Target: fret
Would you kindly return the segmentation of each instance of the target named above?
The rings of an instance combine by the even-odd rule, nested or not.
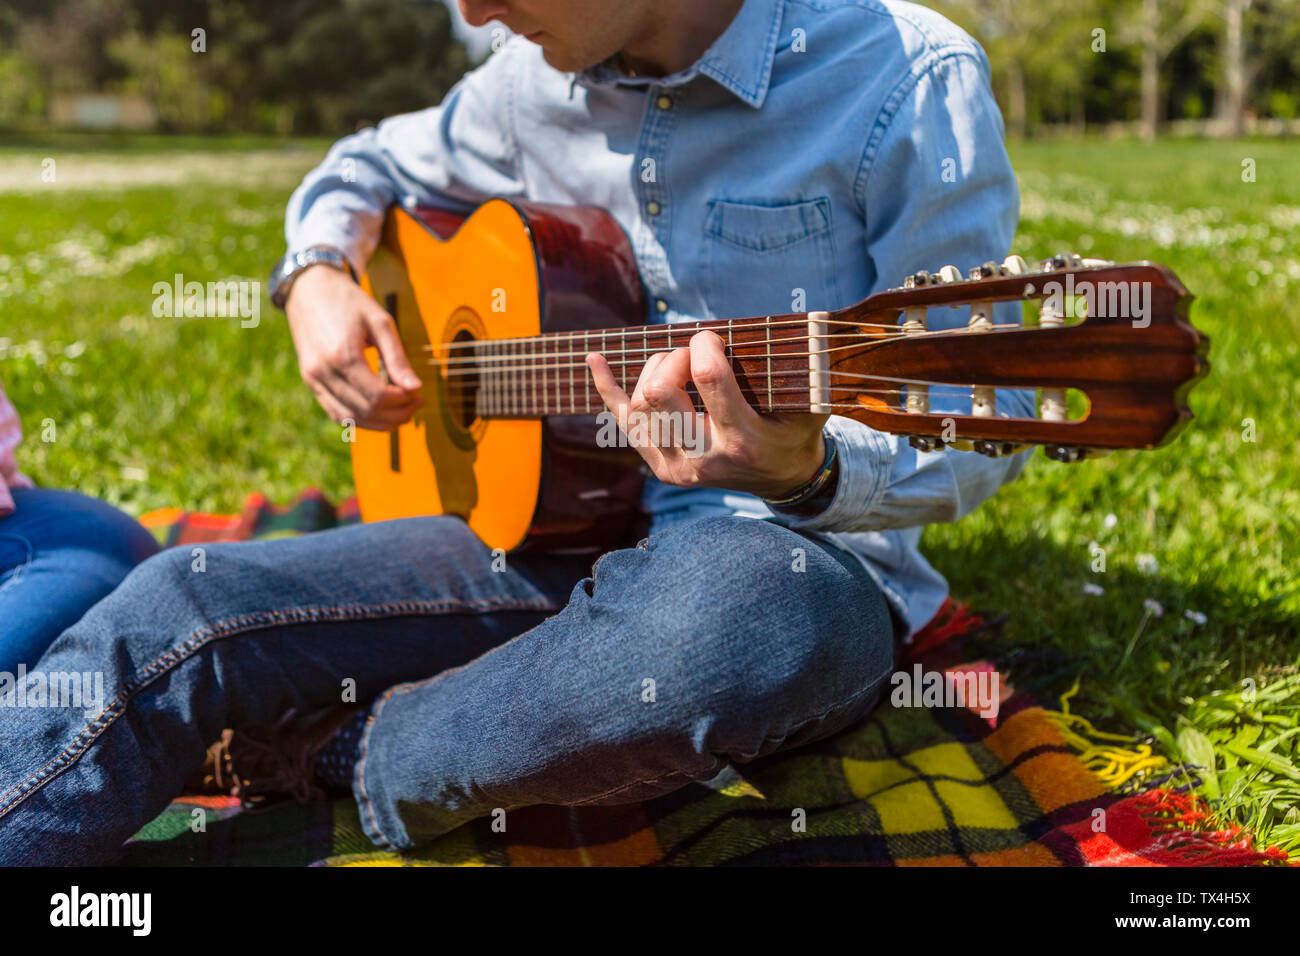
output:
[[[474,378],[482,364],[482,343],[475,342],[470,345],[468,352],[471,362],[469,366],[460,368],[461,371],[472,371],[472,375],[466,377],[466,381],[480,381],[479,387],[473,390],[475,418],[480,418],[484,416],[486,397],[483,392],[480,379]]]
[[[507,400],[507,412],[512,415],[517,411],[517,400],[514,367],[513,343],[506,345],[507,352],[506,367],[508,393]]]
[[[547,370],[547,351],[550,339],[544,337],[539,339],[540,355],[540,361],[539,368],[542,385],[540,411],[544,414],[549,413],[549,400]]]
[[[577,370],[571,366],[568,370],[569,376],[569,413],[576,413],[575,392],[575,375]],[[571,332],[569,343],[570,360],[575,364],[577,363],[576,332]]]
[[[621,334],[620,353],[622,357],[621,365],[622,371],[622,388],[626,392],[628,388],[627,377],[628,379],[628,367],[630,363],[628,356],[629,350],[627,346],[627,332],[622,330]]]
[[[771,411],[774,405],[772,369],[772,362],[773,346],[770,323],[771,316],[764,318],[764,332],[763,336],[767,343],[765,347],[767,358],[768,410]]]
[[[484,357],[481,363],[483,386],[481,390],[486,396],[485,407],[485,415],[495,415],[495,398],[494,391],[495,381],[492,374],[493,365],[492,360],[494,342],[484,342]]]
[[[666,342],[666,351],[672,351],[671,334],[671,323],[665,328]]]
[[[562,342],[561,338],[557,335],[553,340],[555,342],[556,350],[555,377],[556,375],[555,390],[556,414],[562,414],[562,390],[561,370],[566,360],[563,360],[559,357],[563,351]]]

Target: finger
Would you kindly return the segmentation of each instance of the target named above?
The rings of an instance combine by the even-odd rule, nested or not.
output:
[[[340,424],[352,415],[323,385],[313,381],[308,383],[311,390],[318,403],[332,420]]]
[[[359,356],[339,367],[329,369],[331,389],[337,397],[355,410],[359,416],[369,416],[381,410],[399,408],[419,398],[418,394],[384,381],[382,377],[374,371],[363,357]]]
[[[668,353],[656,353],[663,358],[651,368],[649,362],[638,385],[647,404],[656,411],[676,412],[682,415],[693,415],[695,411],[694,405],[684,387],[690,382],[691,366],[690,349],[680,348]]]
[[[357,422],[363,427],[377,430],[386,431],[396,428],[409,422],[416,411],[420,408],[422,403],[412,402],[405,406],[385,409],[371,413],[364,419]]]
[[[657,369],[665,358],[667,353],[659,352],[650,355],[644,364],[638,377],[631,398],[632,407],[644,407],[647,403],[645,393],[645,387],[655,374]]]
[[[617,382],[607,360],[599,353],[589,353],[586,357],[586,363],[592,375],[593,381],[607,409],[618,416],[620,422],[624,421],[627,407],[630,403],[630,398]]]
[[[413,369],[397,331],[395,323],[389,314],[380,309],[376,308],[366,312],[366,321],[373,344],[377,347],[391,383],[409,392],[420,389],[422,381]]]
[[[607,409],[614,414],[619,426],[631,445],[653,470],[657,470],[664,459],[657,449],[641,442],[632,440],[632,436],[628,434],[630,413],[633,402],[615,379],[609,364],[605,358],[597,353],[589,353],[586,357],[586,362],[591,373],[598,392]]]
[[[714,424],[725,429],[744,430],[754,428],[762,422],[756,410],[746,401],[726,354],[720,337],[708,330],[695,333],[690,342],[690,377],[695,384],[710,418]]]

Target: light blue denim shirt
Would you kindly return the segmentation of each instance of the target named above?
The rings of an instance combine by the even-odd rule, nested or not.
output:
[[[987,59],[975,40],[934,12],[913,4],[868,0],[748,0],[727,29],[694,66],[665,78],[627,77],[603,65],[574,75],[546,65],[540,47],[515,37],[459,83],[439,106],[393,118],[339,141],[291,197],[285,229],[290,250],[322,243],[342,249],[360,271],[376,245],[384,210],[391,202],[430,204],[465,213],[491,195],[604,207],[630,236],[649,298],[647,324],[843,308],[916,272],[952,263],[963,270],[1007,254],[1018,219],[1018,188],[1004,148],[1002,120],[991,92]],[[837,494],[823,514],[785,522],[855,552],[914,633],[943,603],[947,584],[917,549],[924,524],[959,519],[1019,472],[1025,455],[996,460],[954,451],[918,454],[905,441],[836,415],[826,426],[839,444],[842,463]],[[656,525],[712,513],[772,516],[759,498],[718,490],[673,488],[651,479],[644,497]],[[998,393],[999,410],[1032,415],[1032,394]],[[932,309],[932,329],[964,321],[959,310]],[[936,399],[931,408],[968,413],[970,404],[946,406]],[[998,322],[1020,320],[1013,303]]]

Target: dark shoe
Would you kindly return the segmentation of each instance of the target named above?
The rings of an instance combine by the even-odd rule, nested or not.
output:
[[[233,796],[239,798],[245,809],[264,808],[290,800],[303,804],[325,800],[328,795],[315,781],[313,770],[315,756],[345,721],[356,713],[357,706],[335,705],[308,715],[301,715],[290,709],[273,727],[257,726],[237,731],[228,729],[209,749],[204,764],[186,785],[185,794]]]

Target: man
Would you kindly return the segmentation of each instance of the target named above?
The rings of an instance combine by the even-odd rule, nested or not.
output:
[[[842,418],[760,416],[743,403],[716,335],[651,360],[630,397],[621,393],[600,356],[587,359],[606,403],[618,411],[679,408],[692,380],[709,408],[710,451],[695,458],[668,447],[641,450],[655,473],[644,498],[654,523],[648,540],[589,562],[569,556],[512,556],[504,574],[461,520],[438,516],[353,527],[297,539],[210,547],[201,574],[182,550],[152,558],[58,641],[41,663],[50,670],[103,670],[109,702],[103,714],[0,709],[0,862],[100,862],[177,794],[223,728],[235,728],[232,753],[247,727],[277,725],[241,752],[262,789],[352,791],[368,836],[383,847],[408,848],[482,815],[528,805],[640,801],[716,775],[722,768],[829,735],[864,717],[892,670],[894,641],[925,626],[947,591],[917,549],[922,524],[959,518],[1019,471],[1023,460],[913,451],[906,443]],[[677,321],[842,307],[921,268],[968,267],[1006,254],[1019,202],[981,49],[950,23],[917,5],[856,0],[461,0],[470,23],[502,22],[518,34],[433,108],[342,139],[293,196],[287,215],[288,258],[277,274],[305,379],[331,417],[385,430],[407,419],[419,404],[419,385],[388,316],[355,286],[390,202],[418,202],[464,212],[493,194],[606,207],[629,233],[649,295],[651,321]],[[370,374],[361,353],[371,343],[383,354],[392,383]],[[350,688],[358,706],[337,707]],[[936,309],[932,326],[955,321]]]

